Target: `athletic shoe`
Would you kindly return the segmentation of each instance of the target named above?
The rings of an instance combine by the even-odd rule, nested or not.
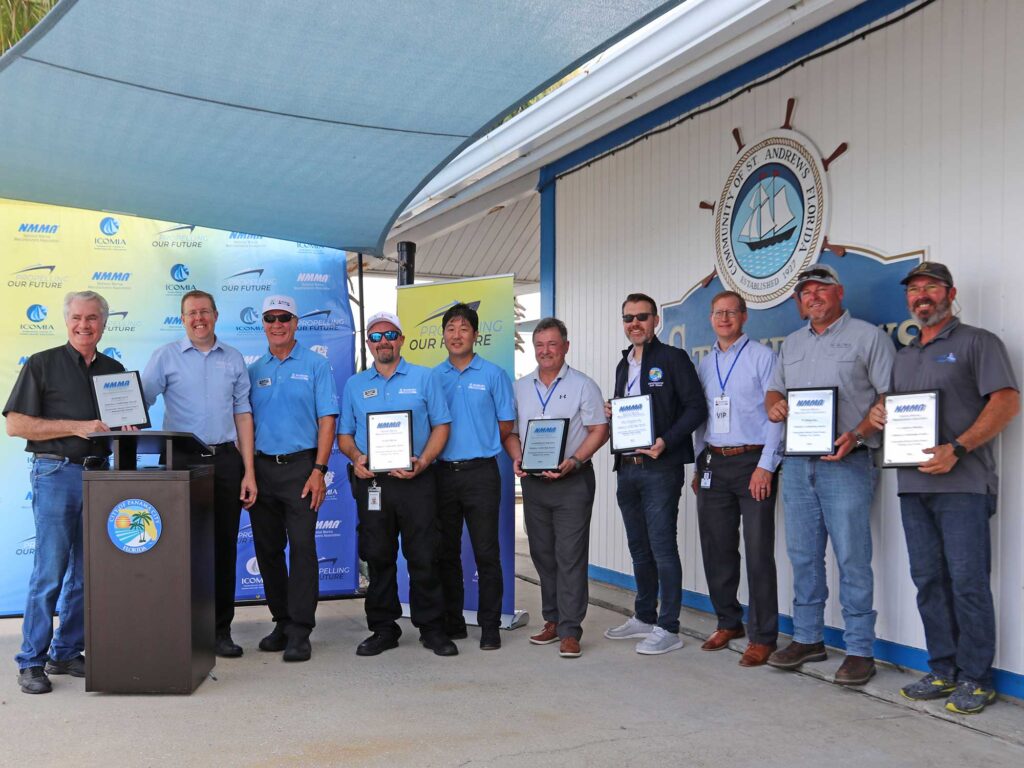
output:
[[[637,644],[635,649],[638,654],[647,655],[659,655],[683,648],[684,643],[679,634],[666,632],[662,627],[655,626],[649,636]]]
[[[996,694],[994,689],[969,680],[962,680],[957,683],[955,691],[948,697],[945,707],[948,711],[960,714],[976,714],[982,712],[987,705],[995,700]]]
[[[648,637],[656,626],[641,621],[632,615],[625,623],[605,631],[604,636],[609,639],[618,640]]]
[[[902,688],[900,692],[903,697],[915,701],[929,700],[947,697],[957,689],[954,681],[933,673],[928,673],[919,680]]]

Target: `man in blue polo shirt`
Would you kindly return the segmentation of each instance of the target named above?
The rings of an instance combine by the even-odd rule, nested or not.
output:
[[[256,555],[275,629],[258,644],[261,651],[284,652],[284,661],[307,661],[311,655],[309,636],[315,624],[319,574],[315,540],[317,512],[326,495],[325,476],[338,412],[336,387],[328,360],[301,345],[295,340],[298,318],[295,300],[287,296],[268,296],[263,303],[263,323],[270,350],[250,366],[251,400],[255,429],[257,500],[250,512]],[[285,561],[285,545],[291,547],[288,566]]]
[[[477,312],[466,304],[456,304],[447,310],[442,319],[443,340],[450,357],[435,368],[440,377],[452,418],[451,434],[440,456],[438,477],[438,506],[442,537],[439,565],[445,604],[445,626],[449,638],[465,638],[467,634],[463,611],[465,597],[461,552],[463,524],[468,528],[477,567],[478,581],[477,619],[481,629],[480,647],[484,650],[497,650],[501,645],[499,631],[503,586],[498,527],[501,496],[501,479],[496,457],[514,424],[515,406],[512,384],[506,372],[473,352],[478,336],[479,320]]]
[[[399,534],[409,573],[411,621],[420,631],[421,643],[439,656],[455,656],[459,650],[444,631],[444,601],[436,564],[439,542],[435,471],[432,465],[448,439],[451,419],[438,376],[429,368],[410,364],[399,356],[404,339],[398,316],[379,311],[367,323],[367,344],[375,361],[372,367],[350,378],[343,391],[341,420],[338,430],[338,448],[352,461],[352,489],[359,515],[359,557],[368,563],[369,583],[364,602],[368,626],[372,634],[357,647],[358,656],[374,656],[397,646],[401,631],[397,621],[402,614],[397,585],[397,559]],[[369,414],[411,411],[412,468],[375,473],[368,468],[367,418]]]

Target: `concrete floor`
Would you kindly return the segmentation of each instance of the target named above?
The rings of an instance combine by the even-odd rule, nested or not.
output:
[[[366,636],[361,600],[321,602],[310,663],[285,665],[277,654],[259,653],[256,643],[270,628],[265,606],[239,608],[233,636],[247,650],[241,659],[221,661],[192,697],[85,694],[83,680],[54,676],[54,692],[43,696],[24,696],[17,688],[13,663],[0,687],[0,766],[246,766],[629,766],[922,766],[1024,766],[1024,706],[1004,700],[973,719],[946,714],[939,703],[911,706],[898,697],[898,687],[917,676],[886,666],[864,691],[842,689],[826,681],[842,661],[839,654],[801,674],[738,667],[738,652],[700,652],[700,639],[715,629],[706,615],[684,610],[686,648],[660,657],[638,656],[631,641],[609,642],[601,634],[631,612],[632,593],[594,583],[580,659],[560,659],[556,646],[531,646],[526,638],[534,629],[504,631],[501,651],[480,652],[478,630],[472,629],[457,658],[439,658],[422,648],[408,622],[399,648],[374,658],[357,658],[354,647]],[[517,542],[517,605],[531,614],[531,629],[541,621],[536,578],[522,539]],[[0,659],[12,659],[20,642],[20,620],[0,620]]]

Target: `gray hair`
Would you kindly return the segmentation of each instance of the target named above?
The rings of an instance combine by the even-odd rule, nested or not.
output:
[[[535,327],[532,333],[534,338],[537,333],[554,328],[558,330],[563,341],[568,341],[568,334],[566,326],[562,321],[554,317],[547,317],[540,320]]]
[[[65,323],[69,317],[71,304],[76,300],[87,301],[94,301],[99,304],[104,328],[106,325],[109,314],[109,305],[107,301],[103,296],[96,292],[87,290],[88,291],[75,291],[67,293],[64,299],[63,311]]]

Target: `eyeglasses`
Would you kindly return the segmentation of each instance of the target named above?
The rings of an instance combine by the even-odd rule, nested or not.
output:
[[[712,318],[717,320],[726,319],[733,319],[742,313],[738,310],[716,310],[711,313]]]
[[[388,330],[383,332],[372,332],[367,335],[368,340],[374,343],[379,343],[382,339],[386,339],[390,341],[396,340],[401,334],[396,330]]]
[[[922,286],[908,286],[905,293],[909,296],[913,296],[918,295],[924,292],[929,293],[933,293],[948,287],[943,284],[930,283]]]
[[[649,319],[655,315],[649,312],[640,312],[642,313],[630,314],[622,314],[622,321],[625,323],[630,323],[634,321],[634,319],[644,323]]]
[[[263,322],[267,324],[281,323],[286,324],[290,322],[295,316],[289,313],[274,314],[270,313],[265,313],[263,316]]]
[[[193,310],[188,312],[183,315],[190,319],[194,319],[198,317],[205,318],[212,316],[214,314],[213,310],[207,309],[203,309],[199,310]]]
[[[808,269],[799,273],[797,279],[799,281],[818,278],[822,278],[830,280],[834,280],[835,278],[829,271],[822,269]]]

